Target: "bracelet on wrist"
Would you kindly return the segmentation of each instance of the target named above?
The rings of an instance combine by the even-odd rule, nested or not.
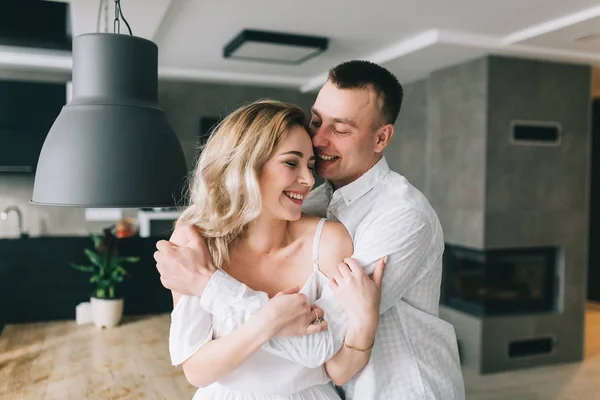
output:
[[[346,342],[344,338],[343,345],[343,346],[351,350],[362,352],[367,352],[371,350],[374,346],[375,341],[373,341],[373,342],[368,348],[364,349],[359,348],[352,346],[347,343]]]

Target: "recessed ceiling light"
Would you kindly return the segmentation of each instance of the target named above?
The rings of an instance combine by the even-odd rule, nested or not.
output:
[[[328,39],[323,37],[275,32],[252,30],[246,29],[241,32],[226,45],[223,50],[223,55],[225,58],[276,63],[295,65],[300,64],[317,55],[325,51],[328,46]]]

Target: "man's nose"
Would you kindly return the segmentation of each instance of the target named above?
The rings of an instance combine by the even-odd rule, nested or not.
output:
[[[317,148],[320,147],[326,147],[329,145],[329,141],[327,131],[324,127],[320,126],[322,127],[314,128],[312,134],[312,139],[313,147]]]

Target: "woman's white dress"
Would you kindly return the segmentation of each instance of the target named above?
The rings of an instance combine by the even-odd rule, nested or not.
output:
[[[318,252],[321,232],[325,219],[321,219],[317,226],[313,243],[313,271],[300,291],[307,296],[309,303],[315,303],[325,310],[325,319],[328,323],[328,329],[320,333],[302,337],[273,339],[249,358],[236,370],[220,381],[203,388],[198,389],[193,400],[321,400],[340,399],[324,369],[323,363],[339,350],[345,329],[344,324],[345,318],[339,308],[335,307],[333,298],[328,287],[328,279],[318,268]],[[172,364],[179,365],[195,353],[204,344],[214,338],[226,336],[242,324],[259,307],[258,300],[262,303],[268,301],[267,293],[254,291],[244,286],[246,291],[251,292],[236,309],[229,309],[224,317],[211,314],[201,306],[201,297],[191,296],[182,296],[171,315],[169,346]],[[221,290],[230,290],[226,286]]]

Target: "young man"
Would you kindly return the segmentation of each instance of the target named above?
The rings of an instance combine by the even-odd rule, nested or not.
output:
[[[302,209],[307,213],[334,219],[344,224],[354,241],[354,259],[368,275],[381,257],[388,256],[381,289],[380,319],[376,339],[368,364],[343,387],[346,400],[415,399],[462,400],[465,396],[454,327],[438,317],[444,243],[442,230],[436,214],[424,196],[402,176],[390,170],[382,153],[394,134],[394,127],[402,102],[402,87],[391,73],[382,67],[366,61],[348,61],[332,69],[313,106],[310,130],[317,159],[316,173],[327,181],[311,192]],[[206,297],[204,303],[211,313],[228,312],[245,286],[238,282],[231,289],[218,294],[214,288],[233,279],[221,271],[215,272],[206,251],[179,253],[167,249],[168,244],[162,242],[156,245],[163,254],[157,264],[165,288]],[[285,341],[294,338],[278,338],[281,351],[286,351]]]

